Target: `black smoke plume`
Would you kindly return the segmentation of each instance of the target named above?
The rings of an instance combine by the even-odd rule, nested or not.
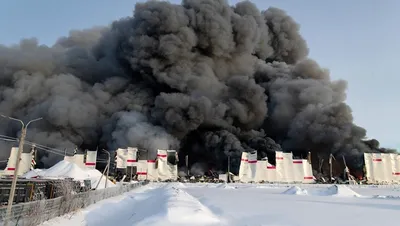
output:
[[[183,0],[181,5],[155,1],[136,4],[133,15],[114,22],[109,26],[70,32],[70,36],[61,38],[52,46],[39,45],[37,39],[25,39],[15,46],[0,46],[0,113],[26,120],[38,117],[45,119],[31,125],[26,139],[55,148],[72,150],[76,146],[85,149],[105,148],[114,151],[117,147],[135,146],[148,150],[153,159],[157,149],[178,149],[182,160],[188,155],[192,171],[225,170],[227,166],[227,155],[231,156],[232,169],[237,171],[241,153],[245,151],[259,150],[259,158],[268,157],[273,160],[275,150],[291,151],[298,156],[305,156],[308,151],[321,156],[331,153],[338,156],[345,156],[351,168],[361,168],[363,152],[386,151],[375,141],[364,141],[366,130],[354,125],[350,107],[345,102],[347,85],[345,81],[331,81],[328,71],[307,57],[309,51],[305,41],[300,34],[300,26],[282,10],[273,7],[261,12],[253,3],[245,1],[230,7],[226,0]],[[0,134],[17,137],[21,128],[15,122],[1,119]],[[60,158],[54,155],[41,153],[41,161],[46,165],[53,164]],[[9,147],[2,146],[3,157],[8,155]]]

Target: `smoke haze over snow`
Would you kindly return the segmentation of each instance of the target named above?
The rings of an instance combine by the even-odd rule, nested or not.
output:
[[[177,149],[183,156],[188,154],[192,171],[203,172],[209,169],[224,170],[227,164],[227,155],[232,156],[232,167],[238,169],[241,151],[259,150],[259,158],[268,156],[272,159],[276,150],[293,151],[296,156],[306,153],[344,155],[351,167],[359,169],[362,164],[362,152],[384,152],[377,141],[363,141],[367,132],[354,124],[351,109],[345,102],[347,83],[343,81],[331,81],[328,70],[320,67],[317,62],[307,57],[309,52],[306,42],[299,33],[300,25],[282,10],[272,7],[261,11],[252,3],[246,0],[232,7],[224,0],[183,0],[180,5],[157,1],[136,4],[133,15],[114,22],[109,26],[71,31],[68,37],[61,37],[52,47],[39,45],[36,39],[21,40],[19,45],[9,47],[0,45],[0,110],[3,114],[27,120],[38,117],[45,119],[30,126],[27,139],[42,144],[61,149],[76,147],[94,149],[98,146],[111,150],[121,147],[134,146],[148,150],[153,159],[157,149]],[[18,136],[19,128],[13,121],[0,120],[0,134]],[[53,164],[57,159],[50,154],[40,159],[47,164]]]

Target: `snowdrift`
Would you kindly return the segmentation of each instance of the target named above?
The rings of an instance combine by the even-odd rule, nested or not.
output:
[[[153,225],[172,226],[188,226],[216,226],[227,225],[224,219],[220,219],[218,215],[214,214],[210,208],[203,204],[195,197],[184,190],[185,185],[178,183],[152,183],[148,185],[131,191],[117,197],[101,201],[71,216],[55,218],[41,225],[43,226],[64,225],[89,225],[93,226],[124,225],[147,226]]]
[[[280,194],[296,195],[300,195],[321,196],[325,196],[346,197],[364,197],[354,191],[350,188],[344,185],[334,185],[326,188],[322,188],[315,190],[312,191],[300,188],[301,187],[294,186],[283,192]]]
[[[29,171],[23,175],[23,177],[28,178],[34,178],[39,177],[43,175],[44,171],[43,169],[34,169],[30,171]]]
[[[161,225],[199,225],[203,226],[208,225],[221,225],[221,221],[210,209],[205,206],[197,199],[185,191],[179,188],[166,186],[162,191],[163,192],[158,194],[156,199],[164,204],[158,206],[156,212],[159,214],[152,214],[148,217],[142,221],[136,223],[136,225],[152,225],[152,223],[157,222]]]
[[[90,178],[90,177],[87,171],[83,169],[76,164],[68,161],[63,160],[58,163],[52,167],[44,171],[41,177],[52,178],[73,178],[76,180],[85,180]]]
[[[176,183],[167,183],[167,186],[165,187],[170,188],[174,188],[174,189],[176,188],[183,189],[187,187],[184,183],[178,182],[174,182]]]
[[[100,181],[100,183],[97,189],[101,189],[105,187],[106,180],[105,176],[100,180],[102,173],[95,169],[81,168],[76,164],[72,162],[66,160],[62,160],[49,169],[35,169],[30,171],[22,176],[29,179],[32,178],[42,178],[53,179],[68,178],[72,178],[77,181],[81,181],[85,180],[90,179],[92,188],[96,187],[98,182]],[[114,187],[116,186],[110,179],[107,183],[107,187]]]
[[[282,193],[282,194],[293,195],[308,195],[308,191],[305,189],[299,188],[301,187],[294,186],[292,187],[287,190],[283,192]]]
[[[222,184],[220,185],[219,185],[215,188],[229,189],[237,189],[237,187],[226,184]]]
[[[400,200],[400,196],[384,195],[374,195],[376,196],[372,196],[372,198],[376,199],[380,199],[395,200]]]
[[[333,186],[323,189],[319,191],[319,195],[325,196],[329,196],[346,197],[361,197],[361,195],[357,193],[350,188],[344,185],[333,185]]]
[[[172,223],[177,223],[181,224],[185,223],[188,225],[193,224],[193,222],[197,222],[201,225],[205,225],[215,223],[219,223],[220,221],[207,207],[200,203],[198,199],[195,198],[186,192],[178,188],[174,189],[170,189],[167,194],[168,196],[167,208],[169,221]],[[189,206],[191,208],[185,208]]]

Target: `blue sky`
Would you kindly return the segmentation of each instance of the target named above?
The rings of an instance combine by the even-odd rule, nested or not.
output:
[[[400,0],[353,0],[349,1],[341,0],[330,1],[312,0],[253,0],[261,10],[273,6],[278,7],[287,11],[295,20],[301,24],[301,32],[310,47],[310,57],[316,59],[322,67],[330,68],[332,79],[346,79],[349,84],[347,103],[352,107],[356,123],[368,130],[368,137],[377,138],[383,146],[400,148],[400,138],[398,134],[400,110],[399,90],[400,78],[398,74],[400,62],[400,27],[398,23],[400,19]],[[37,37],[42,44],[52,45],[58,37],[67,35],[69,30],[87,28],[97,25],[105,25],[116,19],[131,15],[136,1],[132,0],[71,0],[67,1],[55,0],[1,0],[0,5],[0,43],[8,45],[16,43],[22,38]],[[233,4],[241,0],[229,0]],[[170,1],[177,3],[181,1]]]

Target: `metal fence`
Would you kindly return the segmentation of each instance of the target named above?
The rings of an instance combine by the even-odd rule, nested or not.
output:
[[[124,185],[115,187],[69,195],[52,199],[47,199],[31,202],[18,204],[13,206],[11,215],[8,221],[8,226],[36,226],[50,219],[67,214],[108,198],[120,195],[124,193],[144,185],[148,182],[140,182],[132,184]],[[6,211],[7,207],[0,207],[0,226],[3,226],[6,215]]]

